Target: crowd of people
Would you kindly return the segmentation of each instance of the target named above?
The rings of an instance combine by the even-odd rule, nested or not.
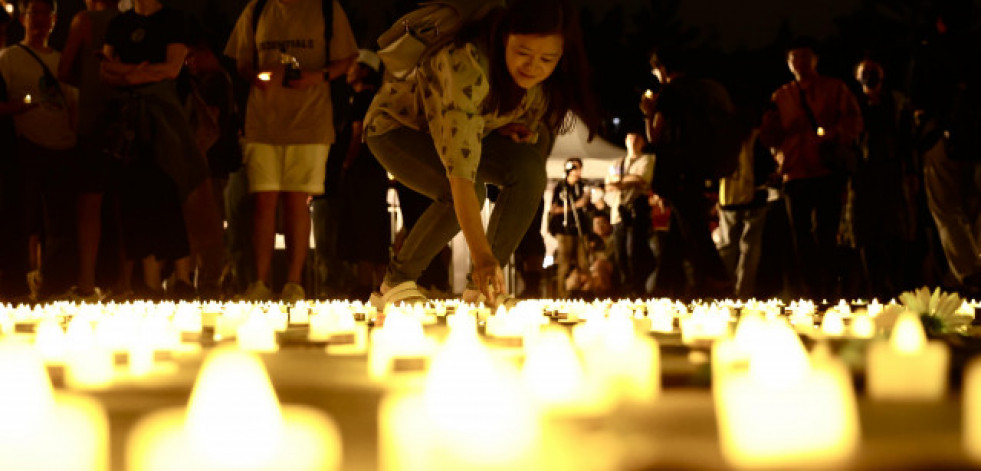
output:
[[[980,74],[965,55],[980,46],[965,28],[964,11],[937,8],[931,22],[935,26],[911,59],[908,91],[895,86],[904,79],[886,80],[883,64],[868,56],[855,65],[854,75],[843,80],[818,73],[818,47],[806,38],[789,45],[785,58],[793,79],[773,92],[770,100],[761,104],[731,99],[725,88],[713,80],[691,76],[683,57],[670,50],[657,52],[650,59],[658,90],[647,90],[640,103],[650,146],[634,150],[643,137],[628,132],[627,156],[612,164],[605,182],[607,210],[590,204],[576,170],[582,166],[580,158],[568,161],[566,179],[558,184],[551,208],[555,224],[570,220],[569,213],[610,215],[614,226],[611,258],[616,268],[610,276],[617,295],[682,298],[767,297],[825,299],[890,298],[921,285],[940,286],[974,298],[981,294],[981,147],[977,142]],[[586,286],[586,278],[565,278],[570,271],[598,271],[584,258],[589,242],[576,254],[577,243],[602,235],[566,225],[556,233],[559,284]],[[608,296],[604,288],[591,294]]]
[[[73,20],[62,52],[48,46],[58,7],[55,0],[23,0],[10,16],[0,9],[0,41],[8,37],[7,25],[23,25],[23,40],[0,51],[0,301],[228,298],[293,301],[319,296],[367,298],[377,305],[419,302],[449,294],[447,242],[462,230],[472,261],[463,299],[495,305],[512,303],[502,268],[513,260],[525,286],[520,296],[721,298],[726,297],[887,298],[921,285],[940,285],[973,296],[981,294],[981,77],[968,56],[977,48],[958,13],[936,9],[934,29],[911,58],[908,88],[871,56],[856,64],[853,77],[834,78],[818,73],[818,45],[803,39],[787,47],[786,61],[793,78],[762,102],[731,96],[722,83],[692,74],[685,53],[662,47],[650,57],[653,87],[638,99],[644,123],[626,132],[624,157],[611,164],[602,183],[582,180],[583,159],[569,158],[547,201],[544,161],[556,136],[567,131],[574,113],[593,136],[600,127],[600,111],[589,89],[589,71],[575,9],[565,0],[518,0],[474,14],[452,40],[424,53],[414,73],[395,78],[373,50],[359,48],[347,16],[337,0],[254,0],[246,6],[225,44],[209,44],[186,15],[155,0],[137,0],[123,13],[115,0],[89,0]],[[554,270],[543,272],[542,219],[557,243]],[[404,228],[393,239],[388,194],[395,183]],[[285,262],[280,267],[274,251],[277,232],[285,237]],[[495,203],[486,229],[479,212],[486,198]]]

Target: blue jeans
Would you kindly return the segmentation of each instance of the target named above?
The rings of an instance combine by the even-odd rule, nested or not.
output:
[[[381,164],[399,181],[432,201],[408,234],[402,247],[389,263],[384,282],[390,286],[406,281],[415,281],[430,262],[460,230],[454,209],[449,181],[430,134],[403,127],[383,134],[366,138],[366,143]],[[486,195],[486,184],[494,184],[501,189],[488,223],[487,237],[494,255],[500,265],[505,266],[533,219],[546,185],[545,159],[547,147],[547,139],[540,139],[538,144],[515,143],[508,137],[492,133],[482,141],[482,153],[475,184],[478,201],[483,201]]]

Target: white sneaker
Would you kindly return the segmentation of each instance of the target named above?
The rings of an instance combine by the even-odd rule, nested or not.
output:
[[[405,281],[389,288],[384,295],[377,291],[371,294],[369,301],[379,311],[383,310],[386,305],[393,304],[425,304],[429,299],[421,292],[414,281]]]

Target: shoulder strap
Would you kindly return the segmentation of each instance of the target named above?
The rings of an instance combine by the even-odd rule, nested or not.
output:
[[[815,116],[812,110],[807,102],[805,94],[803,89],[798,81],[796,85],[799,91],[799,96],[802,107],[808,119],[811,124],[813,130],[816,132],[819,127]]]
[[[325,45],[326,63],[330,63],[330,43],[333,31],[333,0],[322,0],[321,4],[324,21],[324,33]],[[252,30],[255,46],[253,52],[253,68],[258,67],[258,46],[257,41],[255,41],[259,20],[268,0],[257,0],[252,13]]]
[[[258,43],[256,35],[259,21],[268,0],[256,0],[252,13],[252,29],[254,46],[253,51],[253,62],[252,66],[254,70],[258,70]]]
[[[63,92],[59,83],[56,77],[51,71],[45,63],[31,48],[21,43],[17,43],[16,45],[25,51],[33,58],[39,63],[43,70],[44,74],[52,79],[52,82],[60,95],[64,96]]]

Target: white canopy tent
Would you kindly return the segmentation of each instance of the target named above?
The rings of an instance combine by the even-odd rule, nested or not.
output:
[[[558,136],[547,161],[547,174],[550,179],[564,179],[564,171],[563,167],[566,159],[572,157],[580,157],[584,162],[582,178],[586,180],[603,179],[607,173],[610,165],[627,153],[625,147],[614,144],[598,136],[588,143],[588,130],[584,123],[576,116],[574,126],[570,132]]]

